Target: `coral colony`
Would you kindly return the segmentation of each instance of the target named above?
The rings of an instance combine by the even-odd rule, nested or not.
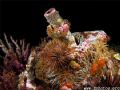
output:
[[[28,43],[27,45],[23,40],[17,41],[10,37],[8,41],[8,37],[4,34],[5,39],[4,40],[0,40],[0,44],[1,52],[3,53],[0,57],[0,90],[111,90],[112,87],[114,87],[114,90],[120,90],[120,55],[116,50],[112,49],[107,45],[107,41],[109,41],[109,38],[105,32],[101,30],[94,31],[76,32],[74,33],[70,32],[70,24],[67,20],[62,18],[59,14],[59,12],[54,8],[52,8],[47,11],[46,11],[44,15],[47,20],[49,24],[47,27],[47,34],[49,38],[45,39],[43,39],[40,45],[36,47],[30,48]]]

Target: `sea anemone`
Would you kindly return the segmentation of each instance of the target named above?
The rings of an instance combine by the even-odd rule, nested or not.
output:
[[[119,87],[120,85],[120,72],[119,71],[115,73],[117,74],[112,74],[112,72],[110,71],[106,71],[108,72],[104,72],[103,75],[99,75],[99,77],[92,77],[90,80],[88,77],[87,82],[84,86],[88,86],[93,88],[94,87]]]
[[[97,86],[102,86],[106,87],[104,86],[113,87],[119,87],[120,85],[120,69],[116,74],[112,75],[113,74],[109,71],[104,74],[104,76],[101,76],[101,82],[97,84],[99,85]]]
[[[41,50],[37,56],[39,59],[35,65],[35,74],[37,79],[42,80],[46,82],[46,84],[51,84],[51,88],[53,89],[54,87],[54,89],[60,86],[56,86],[57,84],[58,81],[60,83],[57,85],[60,85],[64,83],[66,80],[66,82],[69,81],[73,81],[73,79],[72,79],[74,76],[72,72],[74,70],[70,67],[70,63],[72,59],[71,59],[70,55],[73,51],[74,53],[74,49],[68,48],[68,45],[60,40],[56,39],[52,39],[54,40],[50,40],[42,50],[42,52]],[[72,76],[70,77],[67,76]]]
[[[51,70],[55,71],[53,70],[58,71],[68,70],[69,66],[69,62],[71,61],[70,54],[74,51],[72,49],[68,48],[68,46],[64,43],[61,41],[57,39],[55,39],[53,40],[48,42],[48,43],[42,51],[41,50],[40,56],[40,60],[44,60],[43,61],[47,69],[48,66]]]
[[[112,56],[111,52],[112,53],[109,49],[107,45],[105,44],[107,43],[101,42],[100,41],[98,42],[97,40],[95,44],[92,44],[92,45],[84,54],[83,60],[80,62],[83,63],[83,67],[86,67],[86,70],[88,70],[87,73],[88,71],[89,73],[89,69],[91,74],[94,73],[95,75],[95,72],[99,71],[101,69],[105,66],[107,61],[109,61],[109,58],[110,60]]]

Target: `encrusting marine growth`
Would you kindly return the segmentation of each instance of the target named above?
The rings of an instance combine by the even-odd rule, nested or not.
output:
[[[67,20],[62,18],[59,14],[59,12],[54,8],[52,8],[47,11],[46,11],[44,15],[47,20],[49,24],[47,27],[47,33],[49,38],[47,38],[43,39],[39,46],[38,46],[31,48],[30,49],[29,44],[25,44],[25,42],[21,40],[20,42],[16,42],[11,36],[10,39],[11,41],[9,42],[6,35],[4,34],[6,45],[1,39],[0,42],[0,46],[1,50],[4,54],[4,55],[0,57],[1,62],[0,67],[0,90],[82,90],[86,87],[90,87],[93,90],[95,86],[96,87],[119,87],[120,85],[120,54],[114,50],[110,48],[107,44],[107,42],[110,38],[109,37],[104,31],[100,30],[93,31],[77,32],[73,32],[75,33],[70,32],[70,24]]]

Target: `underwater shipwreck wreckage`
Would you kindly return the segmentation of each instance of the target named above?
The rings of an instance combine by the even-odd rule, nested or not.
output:
[[[52,8],[47,11],[46,11],[44,15],[47,20],[49,24],[47,27],[47,33],[50,38],[51,39],[43,39],[39,46],[38,46],[31,48],[30,49],[29,44],[27,44],[22,40],[18,41],[18,42],[11,37],[8,41],[6,34],[4,34],[5,40],[6,41],[0,40],[0,45],[1,51],[5,54],[0,56],[0,59],[2,63],[0,65],[0,90],[83,90],[84,87],[89,87],[93,88],[91,90],[95,87],[119,87],[120,85],[120,54],[116,51],[111,48],[107,45],[107,41],[109,40],[109,36],[103,31],[102,30],[92,31],[79,32],[71,33],[70,30],[70,23],[59,15],[59,12],[54,8]]]

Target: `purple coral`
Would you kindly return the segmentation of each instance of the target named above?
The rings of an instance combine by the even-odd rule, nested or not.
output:
[[[0,90],[16,90],[17,88],[18,82],[18,78],[19,80],[18,76],[22,71],[26,69],[26,64],[28,60],[29,54],[30,56],[30,51],[29,44],[25,45],[24,41],[20,41],[20,45],[17,44],[17,40],[16,42],[11,36],[10,39],[10,43],[8,40],[6,34],[4,34],[6,44],[5,42],[5,45],[1,39],[0,42],[1,48],[4,54],[5,55],[0,55],[3,57],[1,57],[3,60],[3,65],[0,66],[1,70],[0,71]]]
[[[12,70],[19,74],[21,72],[26,69],[24,68],[27,66],[25,66],[27,62],[30,52],[29,44],[25,45],[25,44],[24,40],[22,40],[20,41],[20,45],[17,44],[17,40],[16,42],[11,36],[10,38],[11,42],[8,42],[8,40],[6,34],[4,34],[5,40],[7,45],[5,45],[2,41],[2,39],[0,43],[1,43],[2,47],[1,47],[4,53],[5,53],[4,60],[4,65],[5,69],[10,70]],[[11,46],[14,45],[15,47],[15,48]]]
[[[10,71],[6,71],[4,70],[2,74],[0,76],[0,90],[13,90],[17,89],[17,84],[18,76],[14,73],[16,72]]]

